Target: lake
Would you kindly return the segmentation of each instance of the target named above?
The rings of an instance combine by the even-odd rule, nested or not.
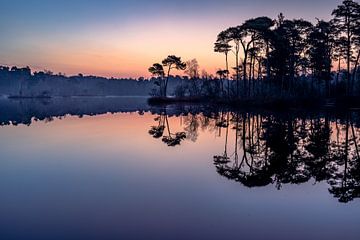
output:
[[[0,193],[0,239],[224,239],[360,239],[360,207],[360,112],[354,111],[335,112],[323,110],[315,112],[291,111],[282,112],[252,111],[238,111],[211,106],[174,105],[165,107],[148,106],[144,98],[60,98],[36,100],[0,100]]]

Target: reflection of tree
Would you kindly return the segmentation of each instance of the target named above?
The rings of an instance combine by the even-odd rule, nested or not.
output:
[[[239,182],[243,185],[249,187],[265,186],[272,183],[279,189],[285,184],[299,184],[309,181],[312,177],[316,182],[327,181],[331,187],[329,191],[342,202],[347,202],[360,197],[360,169],[359,142],[356,136],[359,132],[350,121],[346,120],[345,124],[334,124],[334,131],[329,117],[322,118],[306,119],[293,118],[292,116],[282,117],[254,115],[248,114],[234,114],[229,126],[223,125],[227,130],[225,137],[225,154],[214,156],[214,164],[219,174],[231,180]],[[229,128],[234,134],[234,153],[229,156],[227,152]],[[339,125],[343,127],[341,131]]]
[[[334,197],[338,198],[340,202],[347,202],[351,201],[355,198],[360,198],[360,161],[358,148],[358,144],[356,134],[352,121],[348,115],[345,122],[343,131],[345,131],[345,138],[340,146],[336,150],[333,157],[334,161],[337,166],[337,170],[329,181],[330,187],[329,192],[335,196]]]
[[[216,127],[217,125],[220,129],[221,132],[221,128],[225,128],[226,130],[225,139],[225,143],[224,152],[222,155],[214,156],[214,161],[216,165],[218,165],[225,164],[229,162],[228,151],[228,145],[229,127],[230,118],[230,114],[229,112],[225,115],[227,115],[226,120],[225,119],[223,116],[223,112],[221,115],[221,120],[216,123]]]
[[[172,133],[170,127],[168,116],[165,110],[165,114],[161,114],[157,117],[155,119],[158,123],[158,125],[154,126],[153,125],[149,131],[149,134],[153,136],[155,138],[161,138],[162,136],[162,141],[169,146],[173,147],[181,144],[181,143],[186,137],[186,133],[184,132],[180,132]],[[164,136],[165,132],[166,130],[166,136],[165,134]]]
[[[200,115],[192,115],[192,114],[190,115],[185,117],[185,121],[184,122],[185,126],[184,129],[187,134],[188,139],[189,139],[194,142],[196,142],[198,137],[198,129],[200,124],[198,120],[199,116]]]
[[[233,124],[233,128],[235,135],[234,153],[231,160],[220,162],[216,156],[213,160],[219,174],[236,181],[239,182],[248,187],[263,186],[270,184],[272,180],[264,162],[260,160],[262,154],[267,151],[261,151],[262,148],[260,138],[260,130],[259,118],[251,118],[246,114],[240,115],[235,113],[232,120]],[[242,156],[239,160],[239,146],[242,151]]]
[[[165,116],[161,115],[160,115],[153,120],[158,121],[158,125],[156,126],[152,126],[150,130],[149,129],[149,134],[153,136],[155,138],[159,138],[163,136],[165,128]]]
[[[310,127],[308,131],[308,135],[307,142],[304,148],[308,151],[309,155],[306,160],[307,169],[317,182],[328,180],[335,173],[336,169],[331,159],[330,152],[331,141],[330,137],[332,132],[330,126],[329,118],[325,118],[324,120],[320,119],[310,120]]]
[[[267,143],[266,144],[269,149],[269,159],[268,168],[270,173],[274,176],[274,180],[278,188],[280,189],[282,184],[294,183],[297,184],[308,180],[307,174],[302,170],[301,165],[301,161],[299,161],[299,154],[300,154],[297,150],[298,139],[295,134],[293,124],[297,124],[290,121],[285,121],[281,119],[270,118],[264,125],[265,130],[264,133],[264,139]]]
[[[208,116],[204,116],[204,114],[190,114],[184,117],[184,130],[186,133],[187,138],[193,142],[196,142],[199,136],[199,130],[205,131],[206,130],[210,132],[215,132],[217,127],[214,118],[212,118]]]
[[[329,192],[341,202],[348,202],[360,197],[360,163],[359,140],[360,128],[358,128],[360,121],[353,121],[355,113],[333,120],[330,115],[311,117],[294,117],[293,114],[281,115],[267,115],[247,113],[227,112],[221,112],[214,114],[189,114],[184,116],[184,132],[171,133],[168,117],[165,111],[156,118],[157,125],[152,127],[149,133],[155,138],[160,138],[169,146],[179,145],[186,137],[193,142],[197,141],[200,131],[216,132],[216,136],[221,137],[224,145],[223,152],[213,158],[214,164],[218,173],[230,180],[238,182],[249,188],[265,186],[272,184],[279,190],[286,184],[300,184],[314,179],[315,183],[326,181],[330,186]]]

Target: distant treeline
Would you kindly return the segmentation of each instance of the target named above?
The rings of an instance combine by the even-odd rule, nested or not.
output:
[[[98,77],[81,75],[69,77],[59,74],[55,75],[50,72],[34,72],[32,75],[30,67],[23,68],[11,67],[0,67],[0,94],[21,97],[33,97],[56,96],[92,96],[115,95],[145,95],[149,93],[151,85],[149,81],[136,81],[128,79],[110,79]]]

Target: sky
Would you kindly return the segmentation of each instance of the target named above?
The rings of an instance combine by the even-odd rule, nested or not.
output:
[[[183,60],[197,59],[201,68],[211,73],[224,66],[224,56],[213,52],[213,44],[219,32],[231,26],[238,26],[247,19],[260,16],[268,16],[274,19],[281,11],[288,19],[301,18],[314,22],[316,18],[329,20],[333,9],[340,4],[340,0],[220,0],[78,0],[0,0],[0,65],[30,66],[34,70],[50,70],[56,73],[60,72],[69,75],[82,74],[110,77],[132,77],[149,76],[148,67],[169,55],[181,56]]]

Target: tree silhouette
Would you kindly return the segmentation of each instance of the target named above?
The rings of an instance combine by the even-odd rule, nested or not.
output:
[[[164,83],[164,75],[165,75],[163,66],[161,64],[157,63],[156,62],[153,66],[148,69],[149,72],[154,75],[154,76],[159,77],[159,81],[156,81],[155,84],[159,86],[160,97],[165,95],[164,88],[165,84]]]
[[[333,51],[332,60],[337,62],[337,72],[335,80],[335,85],[336,95],[340,95],[338,91],[341,69],[341,64],[342,60],[346,60],[346,54],[347,50],[346,47],[346,43],[347,41],[345,37],[340,37],[339,39],[335,38],[334,41]]]
[[[357,51],[356,56],[354,60],[355,60],[355,62],[352,75],[351,90],[353,91],[355,90],[355,86],[354,85],[356,80],[359,62],[360,60],[360,26],[359,26],[355,29],[354,34],[354,51]],[[358,13],[360,16],[360,9],[359,7],[359,13]]]
[[[350,94],[351,78],[351,62],[353,53],[352,49],[358,30],[360,23],[360,5],[356,2],[352,0],[344,0],[341,5],[338,6],[332,13],[333,17],[334,15],[333,23],[336,28],[336,32],[339,38],[345,36],[346,40],[345,44],[346,52],[347,77],[346,92],[348,96]]]
[[[234,44],[234,48],[236,67],[235,65],[236,75],[236,96],[239,97],[239,92],[240,88],[239,84],[240,78],[240,70],[239,61],[240,47],[242,35],[242,31],[240,27],[240,26],[236,27],[231,27],[226,30],[222,32],[218,35],[218,39],[224,39],[224,41],[228,42],[232,41]]]
[[[174,56],[175,55],[170,55],[162,61],[162,65],[165,67],[167,67],[167,72],[165,84],[164,89],[164,97],[168,96],[167,95],[167,91],[168,83],[171,71],[173,69],[181,70],[185,70],[186,68],[186,63],[182,62],[180,57]]]
[[[162,61],[162,64],[156,63],[147,70],[155,76],[156,76],[160,78],[160,82],[157,81],[154,83],[160,87],[160,96],[163,97],[167,97],[167,93],[168,83],[170,76],[171,70],[175,69],[180,70],[185,70],[186,68],[186,63],[182,62],[180,57],[177,57],[173,55],[170,55]],[[164,68],[167,68],[166,74],[166,78],[165,76],[165,72]]]
[[[217,71],[216,74],[218,75],[221,82],[221,93],[224,94],[224,83],[223,83],[225,79],[227,79],[228,74],[229,74],[228,70],[221,70],[221,69]],[[230,89],[229,84],[229,80],[228,83],[228,89],[227,91],[229,97],[229,91]]]
[[[231,46],[228,42],[230,39],[227,38],[226,34],[222,33],[221,32],[218,36],[217,42],[215,44],[214,51],[219,53],[223,53],[225,56],[226,65],[225,63],[226,68],[224,73],[226,74],[227,86],[227,92],[229,98],[230,96],[230,91],[229,72],[229,67],[228,58],[228,54],[231,50]]]
[[[186,62],[186,70],[183,72],[186,74],[192,79],[196,79],[199,78],[199,64],[197,60],[195,59],[193,59]]]
[[[192,59],[192,60],[186,62],[186,70],[183,72],[186,74],[190,77],[191,83],[191,95],[199,95],[199,87],[197,86],[197,82],[200,77],[199,69],[199,65],[197,60],[196,59]]]
[[[274,21],[267,17],[258,17],[258,18],[247,20],[242,26],[243,35],[243,39],[241,43],[243,50],[244,57],[243,68],[244,88],[247,93],[246,95],[249,96],[251,95],[251,82],[254,78],[255,66],[254,68],[256,56],[263,50],[264,46],[267,58],[268,56],[269,41],[271,28],[274,24]],[[250,57],[249,75],[247,73],[248,64],[247,63],[249,55]],[[248,90],[246,90],[246,81],[248,81]]]
[[[332,53],[332,49],[334,45],[334,39],[332,35],[331,23],[323,21],[318,21],[317,25],[313,27],[307,41],[311,47],[307,49],[307,53],[309,57],[309,67],[312,69],[314,77],[317,79],[318,89],[321,89],[320,84],[321,86],[322,81],[326,81],[326,96],[330,96],[330,81],[332,78],[331,70],[332,66],[332,61],[331,57]]]
[[[355,89],[360,87],[356,79],[360,60],[360,15],[359,4],[352,0],[346,0],[333,11],[334,19],[328,22],[319,19],[315,26],[311,23],[302,19],[287,20],[281,12],[275,21],[267,17],[252,18],[237,26],[228,28],[218,34],[215,44],[214,51],[224,53],[226,58],[226,67],[228,71],[228,53],[232,51],[235,55],[235,65],[229,69],[235,69],[236,89],[236,96],[246,100],[258,100],[262,98],[280,96],[280,98],[301,98],[310,94],[315,97],[323,96],[328,98],[341,96],[343,74],[341,72],[342,61],[346,60],[347,64],[346,93],[355,93]],[[336,81],[332,84],[332,61],[336,61],[337,68]],[[243,82],[240,89],[240,78]],[[228,93],[231,84],[228,82]]]

